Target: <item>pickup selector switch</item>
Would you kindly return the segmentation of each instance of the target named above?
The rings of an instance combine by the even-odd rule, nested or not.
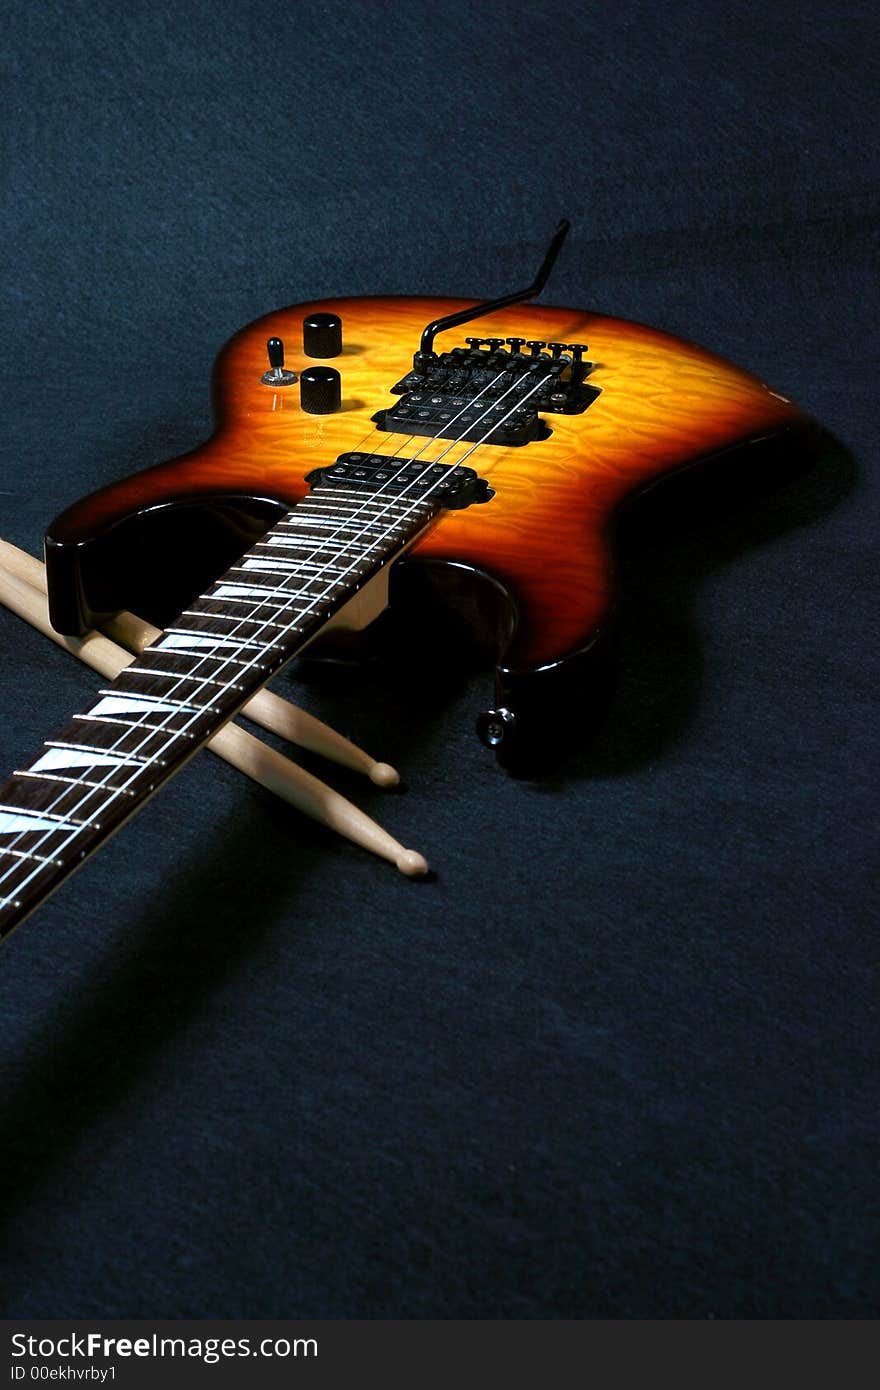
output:
[[[328,414],[339,410],[341,403],[341,382],[340,373],[333,368],[318,365],[306,367],[301,373],[300,382],[301,387],[300,398],[302,409],[311,414]]]
[[[342,321],[338,315],[328,312],[315,312],[303,319],[303,346],[305,355],[318,359],[334,358],[342,352]]]
[[[270,365],[270,369],[261,376],[262,383],[273,387],[285,387],[293,384],[297,381],[296,373],[284,369],[284,348],[283,341],[278,337],[270,337],[267,342],[267,351]]]

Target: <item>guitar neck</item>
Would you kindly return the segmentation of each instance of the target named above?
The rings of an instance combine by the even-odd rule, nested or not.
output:
[[[341,607],[425,527],[439,508],[436,500],[371,496],[339,487],[311,493],[203,594],[84,711],[44,744],[36,758],[0,788],[0,938],[4,937],[114,833],[261,687],[303,648]]]

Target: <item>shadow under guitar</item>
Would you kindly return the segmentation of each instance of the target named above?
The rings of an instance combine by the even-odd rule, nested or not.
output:
[[[856,476],[855,459],[828,433],[818,429],[803,437],[802,446],[780,454],[771,447],[728,468],[711,465],[668,479],[653,492],[638,499],[619,525],[618,619],[614,633],[605,716],[594,737],[585,739],[572,760],[572,770],[584,776],[611,776],[652,763],[683,736],[695,715],[703,680],[704,658],[693,614],[700,588],[709,576],[749,552],[826,515],[854,488]]]

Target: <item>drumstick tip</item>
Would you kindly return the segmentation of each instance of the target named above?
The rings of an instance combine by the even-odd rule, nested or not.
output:
[[[404,850],[397,860],[396,865],[400,872],[409,877],[424,876],[429,872],[429,866],[423,855],[413,850]]]
[[[373,764],[369,772],[370,779],[376,786],[389,787],[398,785],[400,781],[400,774],[390,765],[383,762],[378,762]]]

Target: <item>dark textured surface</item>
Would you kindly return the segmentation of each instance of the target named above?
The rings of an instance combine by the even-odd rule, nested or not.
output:
[[[293,690],[407,775],[408,794],[392,797],[333,778],[438,866],[436,882],[418,886],[284,810],[217,760],[204,756],[11,940],[1,959],[0,1313],[7,1316],[854,1316],[876,1307],[876,902],[870,882],[876,523],[876,21],[861,4],[532,6],[127,4],[5,6],[2,28],[5,148],[2,535],[35,550],[48,520],[77,495],[206,437],[210,361],[230,332],[278,304],[324,295],[370,293],[497,294],[525,279],[561,211],[576,224],[547,298],[659,324],[741,362],[800,402],[839,440],[806,478],[699,525],[683,521],[646,540],[626,571],[620,683],[610,717],[593,743],[575,741],[565,773],[544,784],[509,781],[470,735],[488,681],[390,663],[346,676],[328,672]],[[0,610],[0,764],[9,771],[90,695],[93,676]]]

